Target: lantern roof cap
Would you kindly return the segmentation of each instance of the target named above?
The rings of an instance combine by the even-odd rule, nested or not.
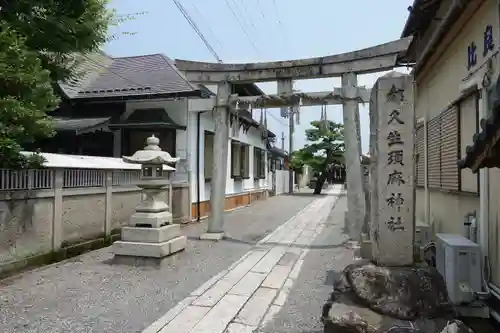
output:
[[[148,164],[157,165],[174,164],[178,162],[180,158],[175,158],[171,156],[168,152],[162,151],[159,145],[160,142],[158,138],[153,135],[146,139],[146,147],[142,150],[137,151],[131,156],[123,156],[122,159],[124,162],[134,164]],[[169,166],[164,166],[163,170],[172,171],[176,168]]]

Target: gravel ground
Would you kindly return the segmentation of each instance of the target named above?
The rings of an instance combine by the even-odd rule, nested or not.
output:
[[[204,232],[207,222],[183,226],[183,233],[189,236],[188,249],[179,255],[175,263],[161,269],[110,265],[108,262],[112,255],[109,248],[94,251],[67,261],[29,272],[7,280],[0,281],[0,332],[19,333],[93,332],[106,333],[128,333],[139,332],[164,314],[204,282],[228,267],[248,251],[257,242],[303,209],[317,197],[302,192],[298,195],[272,197],[267,200],[255,203],[250,207],[227,213],[226,229],[231,238],[217,243],[197,240],[196,236]]]
[[[354,253],[342,245],[347,238],[342,231],[344,224],[343,218],[346,207],[346,196],[339,198],[326,223],[326,227],[316,239],[305,258],[304,264],[297,280],[294,284],[289,294],[286,302],[276,317],[259,330],[259,333],[323,333],[323,326],[320,320],[322,307],[332,291],[332,285],[325,285],[327,278],[327,272],[332,271],[341,272],[346,265],[352,262]]]

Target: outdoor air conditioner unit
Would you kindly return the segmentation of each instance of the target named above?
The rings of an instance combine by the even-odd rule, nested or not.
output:
[[[415,244],[421,247],[426,246],[430,241],[431,243],[431,227],[426,223],[417,219],[415,229]]]
[[[463,236],[455,234],[436,234],[436,268],[443,277],[446,283],[450,300],[456,305],[461,305],[468,304],[477,299],[477,294],[482,292],[481,259],[480,246]]]

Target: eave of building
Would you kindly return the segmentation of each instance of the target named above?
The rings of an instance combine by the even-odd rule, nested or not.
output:
[[[492,112],[491,116],[485,119],[481,119],[480,124],[480,131],[473,136],[473,141],[472,145],[466,147],[466,152],[464,158],[458,161],[458,165],[460,169],[469,168],[475,173],[482,168],[500,167],[500,83],[500,76],[496,79],[496,83],[490,93],[489,99],[491,99],[492,107]]]
[[[268,150],[274,158],[275,157],[279,157],[284,158],[288,157],[288,152],[282,149],[272,146],[271,145]]]
[[[420,33],[425,32],[429,25],[431,21],[435,18],[435,14],[440,5],[443,0],[414,0],[413,4],[408,8],[409,12],[409,15],[402,32],[401,37],[402,38],[410,36],[414,36],[416,33]]]
[[[434,0],[436,2],[429,6],[427,10],[428,15],[425,19],[427,23],[422,23],[420,28],[414,22],[413,33],[414,38],[409,48],[407,56],[407,61],[415,63],[412,74],[416,76],[423,72],[426,66],[433,56],[441,50],[446,49],[453,38],[463,27],[469,20],[470,16],[472,16],[485,0],[472,0],[468,1],[462,0]],[[410,29],[405,27],[404,33],[410,33]],[[432,24],[435,20],[439,24]],[[430,38],[423,38],[427,35]],[[421,44],[424,40],[426,44]],[[411,24],[406,25],[411,26]]]

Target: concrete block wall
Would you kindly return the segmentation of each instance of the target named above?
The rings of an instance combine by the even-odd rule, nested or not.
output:
[[[0,276],[4,267],[10,267],[13,263],[60,250],[72,246],[97,239],[102,239],[118,233],[120,228],[128,224],[129,219],[135,208],[142,201],[142,194],[140,189],[133,185],[117,186],[112,186],[112,171],[107,171],[107,180],[104,187],[62,188],[62,170],[56,170],[53,188],[28,190],[0,191]],[[190,220],[189,183],[173,184],[172,208],[174,223],[182,223]],[[165,201],[168,202],[168,189],[165,193]]]

